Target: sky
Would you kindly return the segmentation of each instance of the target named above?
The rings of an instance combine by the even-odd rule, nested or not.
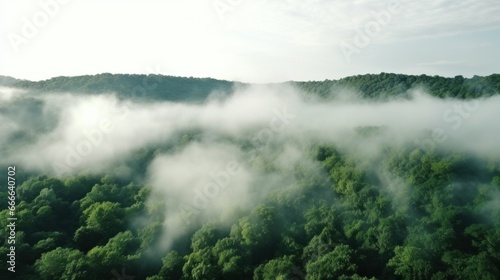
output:
[[[353,1],[327,0],[192,0],[176,1],[84,0],[44,0],[34,1],[0,0],[0,74],[24,79],[41,80],[57,76],[72,76],[103,73],[127,73],[203,77],[261,83],[295,80],[299,81],[336,79],[352,75],[383,72],[451,76],[487,75],[500,72],[500,0],[421,0],[357,0]]]

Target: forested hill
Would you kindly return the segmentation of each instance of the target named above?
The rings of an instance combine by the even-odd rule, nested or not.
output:
[[[244,85],[236,82],[206,78],[191,78],[156,75],[144,75],[114,74],[104,73],[104,74],[69,77],[57,77],[37,82],[15,79],[10,77],[0,76],[0,86],[7,86],[43,92],[73,92],[90,93],[117,92],[121,97],[148,100],[194,101],[206,99],[212,93],[228,94],[235,84]],[[487,76],[476,76],[469,78],[458,76],[451,78],[436,76],[381,73],[382,74],[369,74],[352,76],[336,80],[296,82],[288,82],[309,93],[316,94],[322,97],[329,97],[336,89],[347,89],[359,93],[364,98],[384,98],[398,96],[411,89],[422,88],[434,96],[460,98],[474,98],[493,95],[500,92],[500,74],[494,74]]]
[[[0,76],[0,86],[5,86],[14,87],[31,90],[37,92],[71,92],[93,94],[112,92],[118,93],[120,97],[147,100],[193,101],[206,99],[211,93],[218,92],[228,94],[235,83],[227,81],[219,80],[208,78],[191,78],[157,75],[147,75],[113,74],[105,73],[104,74],[67,77],[57,77],[46,80],[36,82],[16,79],[10,77]]]
[[[329,80],[314,82],[295,82],[299,87],[307,92],[314,93],[324,97],[328,96],[336,89],[351,89],[356,91],[366,98],[381,98],[397,96],[403,94],[411,89],[421,88],[427,91],[431,95],[439,97],[450,97],[463,99],[490,96],[500,92],[500,74],[493,74],[489,76],[475,76],[471,78],[465,78],[461,76],[456,76],[452,78],[438,76],[418,75],[420,76],[386,73],[379,74],[371,74],[351,76],[337,80]]]
[[[133,279],[234,280],[298,279],[303,280],[409,280],[500,279],[500,134],[498,128],[500,96],[475,100],[443,100],[416,95],[413,99],[384,100],[392,96],[406,97],[407,89],[426,88],[432,95],[465,98],[498,94],[500,74],[469,79],[387,74],[354,76],[335,81],[286,83],[235,91],[229,98],[203,102],[209,95],[217,92],[230,94],[236,84],[228,81],[148,75],[120,75],[103,74],[94,76],[60,77],[34,83],[0,76],[0,202],[0,279],[41,280]],[[345,94],[379,99],[360,102],[333,98],[340,89],[351,88]],[[325,98],[300,98],[302,93],[289,89],[288,83]],[[130,103],[129,97],[152,101]],[[10,88],[27,88],[27,94]],[[119,98],[99,92],[116,92]],[[53,97],[56,91],[67,94]]]

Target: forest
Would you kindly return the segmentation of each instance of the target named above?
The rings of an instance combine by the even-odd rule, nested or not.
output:
[[[246,85],[245,83],[219,80],[208,78],[192,78],[165,76],[157,74],[140,75],[103,73],[103,74],[72,77],[57,77],[37,82],[15,79],[11,77],[0,76],[0,86],[8,86],[35,91],[40,93],[49,92],[77,92],[83,94],[97,94],[112,91],[119,92],[120,97],[156,101],[160,100],[189,101],[193,102],[205,99],[213,92],[219,92],[223,94],[229,94],[234,85]],[[409,90],[415,88],[424,88],[428,94],[442,98],[447,97],[465,99],[492,95],[500,90],[500,74],[494,74],[487,76],[475,76],[471,78],[465,78],[461,76],[456,76],[452,78],[438,76],[418,75],[408,75],[389,73],[382,73],[378,74],[367,74],[347,77],[337,80],[312,81],[304,82],[287,82],[308,93],[327,98],[340,89],[350,89],[358,92],[365,98],[379,99],[403,95]]]
[[[172,77],[157,75],[124,75],[102,74],[93,76],[61,77],[35,82],[0,76],[0,126],[4,132],[0,139],[0,199],[4,207],[0,208],[1,279],[171,279],[194,280],[217,279],[354,279],[500,279],[500,110],[500,75],[449,78],[423,75],[417,76],[381,73],[317,82],[289,82],[281,84],[255,85],[210,79]],[[8,270],[10,210],[7,203],[14,194],[16,203],[15,274]],[[15,188],[10,187],[8,166],[16,166]]]

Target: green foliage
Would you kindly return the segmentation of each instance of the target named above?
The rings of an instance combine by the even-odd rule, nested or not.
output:
[[[396,275],[400,276],[404,279],[429,279],[431,273],[432,265],[430,261],[428,256],[424,250],[420,248],[409,246],[397,246],[394,251],[396,255],[388,262],[388,266],[393,267]]]
[[[161,100],[184,101],[198,101],[207,98],[212,92],[217,91],[224,93],[228,93],[232,86],[237,83],[207,78],[189,78],[155,75],[136,75],[103,73],[103,74],[74,77],[57,77],[42,81],[36,82],[22,80],[18,80],[7,77],[0,77],[0,85],[20,88],[37,92],[77,92],[87,94],[94,94],[115,92],[119,92],[125,98],[131,98],[137,100]]]
[[[182,257],[175,251],[171,251],[162,259],[163,265],[158,275],[161,279],[181,279],[182,273],[182,268],[184,265],[184,261]]]
[[[306,270],[307,274],[306,280],[336,279],[337,279],[343,275],[348,275],[353,274],[356,270],[356,265],[352,263],[351,259],[353,254],[353,250],[347,245],[339,245],[332,251],[320,256],[320,257],[313,261],[308,262],[306,266]]]
[[[19,80],[4,76],[0,76],[0,85],[34,91],[38,93],[51,92],[76,92],[84,94],[94,94],[116,92],[123,98],[146,101],[164,100],[179,101],[192,101],[197,102],[205,100],[214,92],[219,92],[223,95],[228,95],[233,86],[246,86],[240,83],[206,78],[190,78],[156,75],[135,75],[102,73],[104,74],[70,77],[59,77],[37,82]],[[476,76],[469,78],[458,76],[451,78],[423,75],[418,76],[388,73],[357,75],[334,80],[299,82],[289,82],[307,93],[326,98],[334,96],[338,89],[349,89],[364,98],[375,99],[385,99],[395,97],[407,97],[408,90],[422,88],[426,89],[430,94],[441,98],[450,97],[466,99],[490,96],[500,91],[500,74],[493,74],[489,76]],[[34,109],[38,105],[34,104]]]
[[[185,257],[185,263],[182,269],[183,273],[185,279],[190,280],[196,280],[211,279],[215,280],[220,278],[219,276],[219,272],[214,259],[209,249],[207,248],[194,252]]]
[[[42,254],[41,258],[36,262],[35,267],[41,278],[49,280],[56,279],[86,279],[88,270],[81,270],[82,267],[88,268],[88,266],[85,262],[85,255],[81,252],[77,250],[66,248],[60,248],[60,247],[49,252]],[[74,268],[78,268],[77,272]]]
[[[253,280],[257,280],[274,279],[279,280],[283,280],[292,278],[293,276],[295,266],[294,265],[292,256],[285,256],[275,259],[270,260],[265,264],[261,265],[255,269]]]
[[[500,229],[498,205],[500,173],[495,160],[485,160],[447,151],[424,151],[409,142],[402,146],[384,147],[383,153],[375,158],[365,158],[339,146],[306,144],[307,159],[285,175],[295,179],[292,184],[280,186],[261,199],[248,211],[234,213],[233,219],[203,221],[199,219],[187,226],[174,229],[185,233],[181,236],[165,236],[171,225],[164,222],[172,202],[151,192],[150,188],[108,176],[100,178],[82,175],[61,179],[35,175],[18,187],[16,255],[20,256],[17,269],[20,279],[110,279],[125,268],[127,273],[139,279],[365,279],[498,279],[500,263]],[[272,159],[279,151],[262,156],[255,168],[267,174],[277,171]],[[8,210],[0,210],[0,236],[8,236]],[[359,137],[371,137],[378,129],[366,128],[356,132]],[[10,248],[4,239],[0,254],[6,256]],[[164,251],[165,238],[174,244]],[[6,272],[6,263],[2,263],[2,269]]]
[[[341,89],[348,89],[359,94],[362,98],[377,99],[384,99],[401,96],[406,98],[408,90],[422,88],[428,91],[431,95],[442,98],[450,97],[466,99],[490,96],[499,92],[500,83],[500,74],[494,74],[485,77],[475,76],[472,78],[465,78],[458,76],[451,78],[436,76],[418,75],[420,76],[387,73],[371,74],[351,76],[337,80],[329,80],[314,82],[290,82],[298,86],[305,91],[327,98],[333,95]]]

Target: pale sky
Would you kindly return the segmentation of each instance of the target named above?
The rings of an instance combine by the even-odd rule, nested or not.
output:
[[[103,73],[161,74],[179,76],[207,77],[248,82],[278,82],[290,80],[314,80],[335,79],[358,74],[387,72],[455,76],[487,75],[500,72],[500,0],[402,0],[398,1],[356,0],[184,0],[173,1],[85,0],[42,0],[34,1],[0,0],[0,74],[26,79],[37,80],[58,76],[70,76]]]

